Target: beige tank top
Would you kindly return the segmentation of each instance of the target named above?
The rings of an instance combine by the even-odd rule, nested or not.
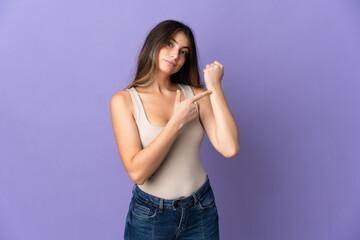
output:
[[[200,154],[200,150],[204,135],[204,131],[198,116],[198,118],[186,124],[181,130],[165,158],[157,170],[148,178],[144,184],[137,186],[142,190],[147,193],[160,198],[168,199],[172,199],[189,196],[201,187],[206,182],[206,173],[203,167]],[[133,88],[127,89],[130,93],[134,107],[135,113],[135,119],[141,140],[142,148],[144,148],[152,142],[158,135],[164,127],[153,125],[148,121],[145,111],[138,92]],[[186,98],[194,96],[194,93],[189,85],[178,83]],[[195,102],[197,112],[199,113],[197,102]]]

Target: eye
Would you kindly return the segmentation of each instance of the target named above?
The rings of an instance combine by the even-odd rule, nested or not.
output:
[[[187,56],[188,54],[188,52],[184,51],[179,52],[184,56]]]
[[[167,46],[172,47],[174,45],[170,42],[168,42]]]

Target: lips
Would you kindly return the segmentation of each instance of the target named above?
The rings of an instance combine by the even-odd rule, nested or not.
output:
[[[166,62],[174,66],[176,66],[176,64],[170,61],[166,60],[165,59]]]

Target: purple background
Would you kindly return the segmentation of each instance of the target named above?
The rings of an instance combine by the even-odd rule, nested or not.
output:
[[[126,215],[133,185],[120,160],[111,124],[109,103],[112,95],[126,86],[132,79],[136,65],[136,57],[149,30],[162,20],[173,19],[182,21],[194,29],[202,67],[216,59],[226,67],[222,85],[227,101],[238,124],[240,135],[240,154],[227,160],[212,147],[206,135],[202,147],[202,159],[214,190],[220,216],[220,231],[222,239],[269,240],[360,240],[360,106],[360,2],[353,0],[316,0],[294,1],[279,0],[209,1],[131,1],[39,0],[25,1],[1,0],[0,5],[0,234],[1,240],[77,240],[122,239]]]

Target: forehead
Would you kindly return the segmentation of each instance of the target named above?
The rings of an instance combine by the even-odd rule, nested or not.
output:
[[[179,31],[174,34],[173,34],[171,38],[175,39],[175,40],[181,47],[184,46],[190,47],[190,42],[188,38],[184,33],[185,32]]]

